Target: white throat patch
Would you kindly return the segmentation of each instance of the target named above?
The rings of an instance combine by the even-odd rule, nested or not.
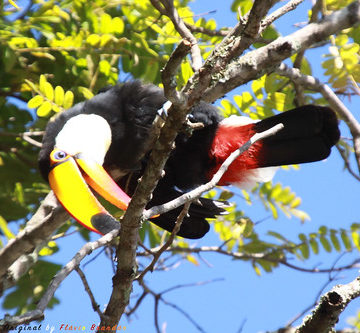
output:
[[[258,122],[260,120],[254,120],[246,116],[242,116],[232,115],[222,120],[220,124],[222,126],[226,126],[230,127],[237,126],[244,126],[249,124]]]
[[[111,129],[109,124],[103,117],[93,114],[81,114],[68,120],[56,138],[55,147],[66,152],[68,155],[74,155],[81,153],[94,160],[99,164],[103,164],[104,158],[111,144]]]

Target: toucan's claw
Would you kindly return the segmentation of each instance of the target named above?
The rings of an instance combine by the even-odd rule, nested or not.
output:
[[[167,119],[168,115],[168,111],[172,105],[173,104],[169,101],[168,101],[166,102],[165,102],[161,108],[157,111],[158,116],[159,116],[165,121]]]

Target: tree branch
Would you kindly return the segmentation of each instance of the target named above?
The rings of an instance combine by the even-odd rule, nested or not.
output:
[[[83,284],[86,292],[89,296],[93,310],[98,314],[101,319],[103,315],[100,309],[100,307],[98,303],[97,303],[93,294],[91,290],[85,275],[83,271],[81,270],[79,266],[75,267],[76,272],[78,273]]]
[[[220,30],[212,30],[202,27],[200,27],[188,24],[189,23],[185,23],[185,24],[190,31],[194,33],[201,33],[210,36],[215,37],[213,36],[225,37],[229,32],[229,28],[225,28]]]
[[[192,65],[193,70],[196,71],[200,69],[202,65],[202,60],[200,48],[199,48],[197,39],[193,35],[179,15],[174,5],[173,0],[150,0],[154,7],[159,10],[161,14],[168,16],[171,20],[175,28],[181,36],[183,38],[189,41],[191,45],[191,49]],[[161,8],[160,2],[163,6]]]
[[[300,4],[305,0],[291,0],[286,4],[272,13],[266,18],[261,22],[261,27],[259,32],[261,33],[270,25],[276,20],[287,13],[293,10]]]
[[[177,84],[175,77],[183,59],[184,59],[191,49],[191,43],[187,40],[182,40],[181,42],[174,51],[171,55],[169,60],[166,64],[164,68],[161,72],[162,81],[164,86],[164,95],[174,104],[182,104],[184,98],[176,89]]]
[[[194,85],[193,90],[199,86],[202,87],[206,82],[207,86],[205,92],[201,89],[201,96],[204,101],[212,102],[224,95],[235,88],[276,69],[283,60],[305,48],[309,47],[344,29],[357,25],[360,21],[360,1],[355,1],[346,7],[327,16],[318,23],[312,23],[297,31],[285,37],[280,37],[273,42],[263,47],[250,52],[238,59],[231,62],[222,73],[215,77],[214,75],[207,80],[202,80],[205,73],[200,77],[195,74],[193,79],[190,80],[188,85]]]
[[[312,314],[306,317],[301,325],[296,329],[296,333],[311,333],[315,332],[320,333],[326,333],[330,332],[338,321],[340,315],[352,300],[360,296],[360,277],[345,285],[338,285],[333,288],[321,298],[317,307],[313,310]]]
[[[55,275],[47,289],[37,305],[36,309],[28,312],[19,316],[6,317],[2,320],[0,320],[0,332],[2,327],[7,326],[15,326],[24,324],[35,320],[39,320],[43,319],[45,310],[48,304],[54,295],[61,283],[72,271],[77,269],[80,263],[87,255],[91,253],[98,248],[106,245],[110,243],[118,234],[118,230],[113,230],[107,234],[97,240],[93,242],[86,243],[66,265]]]
[[[32,218],[29,220],[25,229],[19,232],[16,238],[10,240],[6,246],[0,250],[0,269],[1,291],[10,286],[28,270],[33,263],[32,257],[26,257],[26,254],[32,252],[41,244],[45,245],[47,240],[57,228],[59,228],[69,217],[68,213],[60,206],[52,191],[46,196],[46,197]]]
[[[184,206],[180,214],[177,219],[173,230],[170,235],[168,239],[159,249],[159,250],[154,253],[153,254],[153,259],[151,263],[146,267],[136,279],[138,280],[142,280],[145,275],[148,271],[153,271],[156,263],[160,257],[162,253],[163,253],[170,247],[174,240],[176,235],[180,229],[181,226],[184,218],[185,218],[188,213],[191,203],[192,202],[187,202]]]
[[[233,59],[241,55],[259,36],[259,32],[261,21],[268,11],[277,1],[275,0],[268,0],[264,1],[260,0],[256,0],[250,12],[246,17],[242,18],[238,24],[228,33],[221,43],[216,46],[199,72],[194,75],[192,79],[190,79],[184,90],[189,90],[193,92],[195,90],[190,86],[194,83],[197,83],[197,94],[193,94],[195,99],[203,99],[202,95],[205,89],[213,85],[214,79],[218,83],[224,79],[222,74],[224,70]],[[213,101],[220,97],[220,96],[212,100]]]

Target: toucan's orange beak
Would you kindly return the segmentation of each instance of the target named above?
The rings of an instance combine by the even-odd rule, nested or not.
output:
[[[50,155],[51,170],[49,173],[49,183],[57,198],[68,212],[79,222],[87,228],[101,234],[105,234],[112,230],[120,228],[120,223],[113,218],[98,201],[88,186],[89,185],[98,193],[108,201],[123,210],[127,209],[130,199],[128,195],[120,189],[110,176],[106,172],[102,166],[94,161],[87,159],[80,154],[75,156],[68,155],[62,151],[55,148]]]

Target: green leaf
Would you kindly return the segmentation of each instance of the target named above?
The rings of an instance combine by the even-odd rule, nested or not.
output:
[[[337,236],[337,230],[331,229],[330,232],[330,239],[336,251],[340,252],[341,250],[341,246],[339,240]]]
[[[87,43],[93,46],[97,46],[100,42],[101,38],[101,36],[96,34],[92,34],[88,36],[86,40]]]
[[[73,104],[74,98],[74,93],[73,95],[72,91],[66,91],[64,98],[64,101],[63,106],[65,109],[69,109]]]
[[[325,236],[321,235],[320,238],[320,242],[325,250],[325,251],[330,253],[332,250],[332,248],[330,242],[328,240]]]
[[[199,266],[199,263],[196,258],[192,255],[187,255],[186,258],[188,261],[196,266]]]
[[[352,244],[350,239],[348,235],[346,230],[342,229],[341,228],[340,234],[342,241],[347,251],[351,251],[352,249]]]
[[[52,86],[49,82],[45,82],[44,85],[44,91],[42,91],[45,95],[45,96],[49,101],[53,101],[54,97],[54,90]]]
[[[49,101],[45,101],[38,109],[37,111],[37,115],[40,117],[45,117],[49,114],[52,109],[52,105]]]
[[[39,255],[42,256],[49,256],[57,252],[58,252],[58,248],[56,242],[52,241],[49,241],[47,244],[47,246],[45,246],[40,250]]]
[[[272,213],[274,219],[278,219],[278,213],[277,209],[274,204],[270,201],[268,201],[268,206],[270,209]]]
[[[15,236],[8,227],[7,221],[0,215],[0,229],[7,239],[15,238]]]
[[[299,239],[300,239],[302,243],[299,247],[299,249],[303,257],[303,258],[308,259],[310,255],[310,251],[309,246],[306,235],[302,233],[300,234],[299,235]]]
[[[257,264],[255,262],[253,263],[253,267],[255,271],[255,273],[259,276],[261,276],[261,271]]]
[[[234,196],[234,193],[228,190],[224,190],[220,195],[219,200],[224,201],[226,201],[230,199]]]
[[[65,96],[64,89],[60,86],[56,86],[55,89],[55,100],[54,98],[55,103],[59,106],[62,106],[64,102],[64,94]]]
[[[4,53],[4,58],[5,72],[9,73],[10,72],[11,72],[15,65],[17,60],[17,57],[15,53],[10,47],[6,47]]]
[[[94,95],[88,88],[85,87],[80,87],[78,88],[79,90],[86,99],[90,99],[95,96]]]
[[[15,188],[14,193],[17,200],[20,204],[24,205],[25,203],[23,187],[21,183],[20,182],[16,182],[15,184]]]
[[[161,229],[158,229],[152,224],[148,222],[143,222],[145,223],[149,223],[149,238],[150,246],[153,247],[154,247],[160,244],[161,239],[159,235],[159,230]]]
[[[112,19],[110,15],[105,13],[106,14],[101,15],[100,22],[100,28],[102,33],[104,34],[108,34],[112,33]]]
[[[357,231],[353,231],[351,234],[353,243],[358,250],[360,251],[360,235]]]
[[[43,102],[44,100],[43,96],[39,95],[34,96],[32,99],[31,98],[28,102],[28,107],[32,109],[35,108],[39,107]]]
[[[41,74],[40,76],[39,83],[39,88],[42,94],[43,93],[45,96],[46,86],[47,80],[45,75]]]
[[[314,253],[314,254],[318,254],[319,252],[319,245],[315,237],[311,237],[311,234],[310,236],[309,243],[311,248]]]
[[[278,233],[273,231],[268,231],[267,234],[274,237],[279,240],[285,243],[287,243],[288,240],[285,237]]]
[[[112,31],[116,33],[121,34],[124,32],[125,26],[124,22],[120,17],[116,17],[112,19]]]
[[[3,304],[3,308],[8,310],[13,309],[17,309],[16,314],[35,309],[37,303],[48,286],[52,278],[61,267],[62,266],[47,261],[39,260],[18,282],[14,289],[5,297]],[[54,297],[49,304],[49,308],[53,308],[54,304],[58,304],[60,302]]]

